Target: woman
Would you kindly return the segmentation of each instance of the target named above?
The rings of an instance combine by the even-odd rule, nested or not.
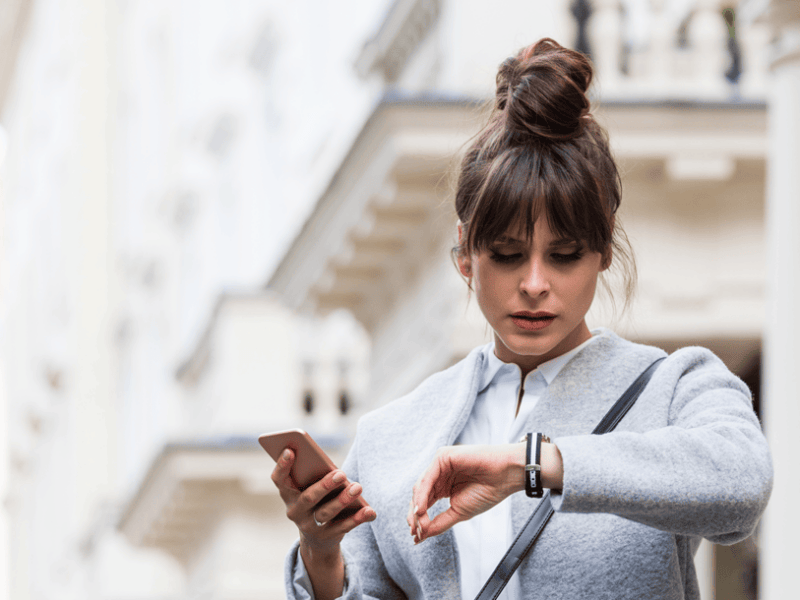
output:
[[[457,263],[495,335],[493,343],[477,348],[458,364],[429,378],[410,394],[363,417],[353,447],[343,467],[301,493],[288,476],[294,457],[287,449],[272,474],[301,539],[287,559],[287,587],[290,598],[473,598],[539,501],[524,495],[526,445],[517,441],[526,433],[545,432],[553,442],[542,444],[541,475],[556,512],[503,593],[505,598],[700,598],[693,561],[701,537],[716,543],[733,543],[751,535],[769,498],[772,480],[771,459],[746,387],[708,350],[687,347],[666,358],[630,412],[611,434],[588,435],[614,402],[648,365],[665,354],[661,349],[631,343],[606,330],[589,331],[585,320],[600,275],[612,266],[622,267],[630,295],[634,271],[615,215],[620,202],[620,180],[604,134],[591,115],[586,94],[593,74],[584,56],[545,38],[500,65],[493,116],[463,158],[456,194],[458,229]],[[332,519],[363,490],[372,504],[341,522]],[[337,485],[347,486],[337,498],[316,506]]]

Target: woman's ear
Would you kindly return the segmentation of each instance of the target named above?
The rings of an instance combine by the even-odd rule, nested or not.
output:
[[[459,270],[464,277],[468,279],[472,277],[471,258],[465,252],[460,252],[457,259]]]
[[[469,254],[463,247],[463,231],[461,222],[459,220],[458,227],[458,236],[457,259],[458,267],[461,274],[467,279],[471,278],[472,274],[471,258]]]

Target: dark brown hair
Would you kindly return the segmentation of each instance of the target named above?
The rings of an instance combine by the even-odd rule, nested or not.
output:
[[[624,281],[626,303],[631,297],[635,282],[635,266],[629,244],[615,216],[621,200],[621,182],[604,130],[591,115],[587,92],[592,80],[592,65],[583,54],[563,47],[546,37],[501,63],[497,76],[496,96],[489,121],[468,148],[462,160],[456,188],[455,207],[462,226],[462,242],[457,253],[472,253],[484,250],[519,221],[528,239],[532,236],[536,220],[543,214],[554,235],[583,243],[592,251],[599,252],[621,269]]]

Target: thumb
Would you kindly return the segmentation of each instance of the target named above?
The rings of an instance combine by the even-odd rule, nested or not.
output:
[[[463,520],[454,509],[451,507],[437,516],[425,526],[423,526],[421,540],[437,536],[443,533],[454,526],[457,523]]]

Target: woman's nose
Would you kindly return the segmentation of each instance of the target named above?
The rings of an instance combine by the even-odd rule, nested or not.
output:
[[[548,292],[550,288],[549,277],[546,268],[539,259],[533,258],[526,263],[520,283],[520,291],[525,294],[531,297],[536,297]]]

